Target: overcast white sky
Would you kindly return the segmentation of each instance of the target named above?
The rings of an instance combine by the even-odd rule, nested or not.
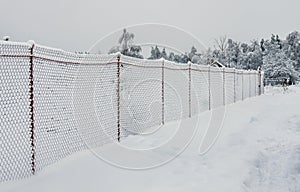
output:
[[[100,38],[120,28],[130,25],[148,22],[168,24],[176,26],[192,33],[205,44],[209,46],[213,44],[214,38],[224,35],[240,41],[248,42],[252,39],[259,39],[263,37],[268,37],[273,33],[279,34],[283,38],[288,33],[295,30],[300,30],[300,0],[294,0],[220,0],[120,0],[122,1],[87,0],[1,0],[0,7],[1,5],[0,20],[1,25],[0,36],[9,35],[13,41],[26,41],[31,39],[40,44],[60,48],[71,51],[83,51],[89,49],[92,44]],[[136,38],[149,35],[146,33],[141,34],[135,34]],[[175,41],[182,41],[182,39],[175,39]]]

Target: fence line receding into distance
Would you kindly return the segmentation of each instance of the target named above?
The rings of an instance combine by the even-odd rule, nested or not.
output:
[[[163,124],[170,121],[191,117],[201,112],[259,95],[263,93],[263,71],[245,71],[228,68],[219,68],[191,63],[187,64],[180,64],[164,60],[146,60],[133,58],[122,55],[89,55],[72,53],[39,45],[33,45],[28,43],[10,42],[0,41],[0,74],[1,78],[0,119],[0,172],[1,170],[0,181],[5,181],[27,177],[47,166],[75,152],[91,147],[98,147],[106,143],[118,141],[130,134],[140,134],[146,132],[149,128]]]

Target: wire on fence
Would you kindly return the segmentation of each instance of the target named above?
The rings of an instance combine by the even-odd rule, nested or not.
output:
[[[191,63],[185,64],[180,64],[164,60],[146,60],[133,58],[122,55],[98,55],[76,54],[39,45],[31,45],[26,43],[6,42],[0,41],[1,89],[0,111],[1,139],[1,170],[0,181],[24,178],[33,174],[45,167],[75,152],[89,148],[95,148],[111,142],[121,142],[123,138],[131,134],[144,134],[155,127],[170,121],[188,118],[205,111],[242,100],[248,97],[263,94],[263,71],[246,71],[224,68],[219,68]]]

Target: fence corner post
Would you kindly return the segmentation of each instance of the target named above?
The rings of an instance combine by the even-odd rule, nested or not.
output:
[[[33,175],[35,175],[36,167],[35,160],[35,134],[34,109],[34,76],[33,72],[34,68],[34,61],[33,63],[34,55],[34,49],[35,45],[33,42],[32,45],[30,49],[30,56],[29,77],[29,91],[30,99],[29,97],[30,104],[30,108],[29,106],[30,112],[30,136],[31,154],[31,171]]]

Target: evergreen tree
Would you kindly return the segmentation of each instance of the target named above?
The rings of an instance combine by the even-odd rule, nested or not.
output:
[[[154,50],[155,50],[154,54],[156,55],[154,55],[155,59],[157,59],[161,58],[161,53],[158,47],[157,45]]]
[[[175,54],[172,52],[171,51],[168,57],[168,60],[171,61],[175,61]]]
[[[161,53],[161,58],[167,59],[168,57],[165,49],[164,47]]]
[[[224,64],[223,62],[223,64],[228,67],[237,67],[239,55],[240,53],[239,44],[231,39],[228,39],[227,47],[225,51],[227,60]]]
[[[292,32],[287,36],[285,42],[284,40],[283,47],[284,51],[289,58],[294,61],[295,61],[295,68],[299,73],[300,71],[300,33],[296,31],[295,31],[293,32]]]
[[[150,55],[151,54],[149,58],[147,59],[155,59],[156,55],[155,57],[155,50],[152,46],[151,49]]]
[[[250,49],[252,53],[250,58],[249,59],[250,65],[250,69],[256,70],[263,65],[263,55],[259,44],[258,41],[254,40],[254,42],[253,40],[250,46]]]

